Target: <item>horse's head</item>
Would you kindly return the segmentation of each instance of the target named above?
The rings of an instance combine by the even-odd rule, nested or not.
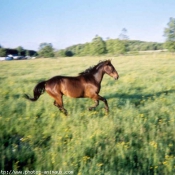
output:
[[[105,61],[103,69],[105,73],[112,77],[116,80],[119,78],[119,74],[118,73],[115,69],[113,65],[111,64],[111,60],[106,60],[108,61]]]

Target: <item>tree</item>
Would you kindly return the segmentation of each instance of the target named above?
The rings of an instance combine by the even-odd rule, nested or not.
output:
[[[56,57],[65,57],[66,56],[65,53],[66,51],[63,49],[56,51],[55,54]]]
[[[165,49],[166,48],[171,52],[175,52],[175,41],[166,41],[164,45]]]
[[[119,34],[119,39],[122,40],[128,40],[129,38],[127,35],[127,29],[125,28],[123,28],[120,35]]]
[[[16,49],[18,52],[18,56],[21,56],[21,54],[24,50],[22,46],[18,46]]]
[[[175,18],[172,18],[172,16],[169,20],[168,25],[167,23],[168,27],[164,29],[164,36],[166,37],[165,48],[167,48],[169,51],[174,52],[175,50]]]
[[[113,43],[114,40],[112,39],[108,39],[106,42],[106,49],[108,54],[113,54],[114,52],[114,46],[113,48],[114,44],[113,46],[114,41]]]
[[[116,39],[115,41],[114,39],[114,54],[124,54],[126,52],[125,43],[124,41]]]
[[[26,50],[25,53],[26,56],[30,56],[30,54],[29,50]]]
[[[38,52],[40,57],[48,58],[49,57],[54,57],[54,49],[51,43],[41,43],[39,47],[39,51]]]
[[[70,57],[72,57],[74,55],[72,51],[70,50],[66,50],[65,52],[65,56]]]
[[[100,55],[106,53],[106,45],[102,38],[100,36],[96,35],[94,39],[93,39],[91,44],[90,45],[91,54],[94,55]]]
[[[89,55],[87,56],[92,55],[91,50],[93,50],[91,47],[91,43],[85,43],[81,53],[81,56],[85,56]]]
[[[126,51],[126,49],[124,41],[117,39],[110,39],[106,41],[106,45],[107,53],[111,55],[113,55],[124,54]]]
[[[6,55],[6,49],[2,48],[0,48],[0,57],[5,57]]]

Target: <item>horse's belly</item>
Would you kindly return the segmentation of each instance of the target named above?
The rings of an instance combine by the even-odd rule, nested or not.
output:
[[[74,98],[79,98],[83,97],[83,94],[78,92],[76,93],[71,93],[69,92],[65,94],[66,96]]]

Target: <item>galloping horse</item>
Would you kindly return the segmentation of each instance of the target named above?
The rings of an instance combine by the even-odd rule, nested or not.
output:
[[[99,95],[100,90],[101,86],[101,83],[103,76],[105,73],[112,77],[116,80],[120,77],[119,76],[113,65],[112,65],[110,60],[106,60],[101,62],[94,66],[87,69],[83,72],[79,73],[79,75],[75,77],[63,76],[56,76],[46,81],[43,81],[37,84],[33,90],[34,98],[30,98],[29,96],[25,94],[26,98],[32,101],[36,101],[45,90],[49,95],[55,99],[54,104],[61,111],[66,115],[67,115],[67,110],[64,108],[63,103],[62,96],[65,95],[69,97],[78,98],[90,98],[94,100],[96,104],[88,109],[91,110],[97,107],[99,103],[99,100],[103,101],[105,105],[105,108],[108,113],[109,109],[107,101],[107,100]]]

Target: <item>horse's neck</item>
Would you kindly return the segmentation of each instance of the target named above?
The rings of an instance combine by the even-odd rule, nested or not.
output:
[[[100,84],[103,78],[104,73],[102,69],[99,69],[101,70],[97,70],[96,73],[95,71],[93,75],[96,81],[96,82]]]

